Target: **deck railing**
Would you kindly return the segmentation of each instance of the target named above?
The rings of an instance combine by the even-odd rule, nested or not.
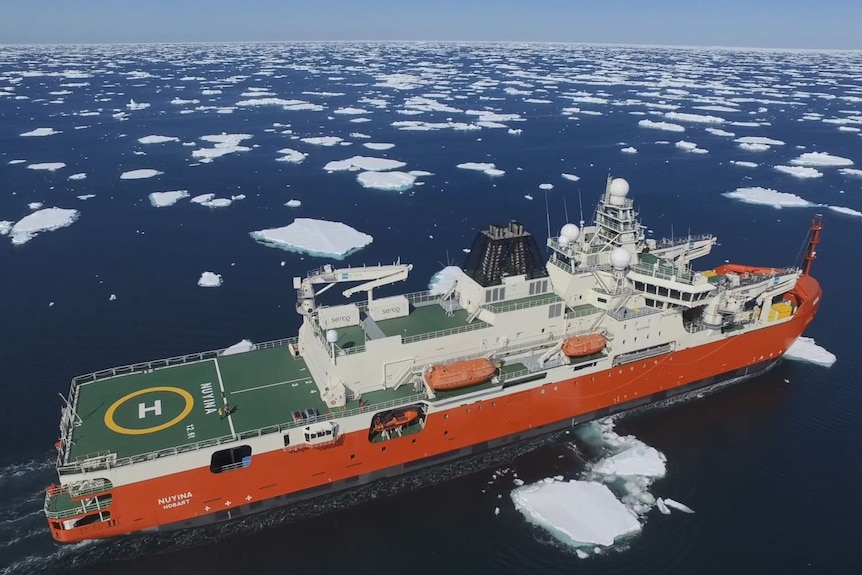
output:
[[[484,304],[487,309],[495,313],[500,313],[530,308],[563,301],[560,297],[555,294],[549,294],[544,296],[524,299]]]
[[[491,325],[480,321],[478,322],[472,323],[452,328],[442,330],[438,330],[410,336],[402,336],[402,344],[405,344],[437,338],[455,334],[464,333],[480,329],[491,327]]]
[[[374,412],[426,400],[426,394],[421,393],[355,408],[321,414],[314,420],[292,421],[242,432],[235,435],[228,435],[173,447],[110,460],[114,455],[101,453],[79,457],[75,462],[58,466],[58,474],[65,475],[126,466],[225,444],[306,426],[314,422],[342,419],[363,413]]]

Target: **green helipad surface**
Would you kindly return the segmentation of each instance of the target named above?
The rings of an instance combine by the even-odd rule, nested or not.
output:
[[[293,357],[286,347],[275,347],[164,368],[149,372],[108,378],[85,384],[78,388],[77,412],[83,423],[74,428],[68,461],[105,451],[116,453],[118,458],[151,452],[291,421],[293,411],[311,407],[323,414],[328,410],[320,399],[304,361]],[[218,412],[226,399],[231,408],[231,415],[222,418]]]

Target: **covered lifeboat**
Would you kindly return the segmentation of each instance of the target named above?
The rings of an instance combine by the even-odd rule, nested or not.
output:
[[[407,426],[419,419],[420,415],[419,410],[415,408],[412,408],[401,411],[394,411],[382,414],[378,414],[373,420],[373,430],[376,432],[382,432],[386,430]]]
[[[561,350],[568,357],[582,357],[591,355],[602,351],[606,345],[606,339],[601,334],[593,333],[568,338],[563,342]]]
[[[470,386],[489,380],[496,373],[496,365],[488,359],[480,358],[457,362],[450,364],[437,364],[425,372],[425,378],[429,386],[436,391],[448,391]]]

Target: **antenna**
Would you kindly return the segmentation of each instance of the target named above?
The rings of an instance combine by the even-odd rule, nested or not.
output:
[[[580,213],[580,227],[583,228],[585,222],[584,219],[583,213],[582,200],[580,186],[578,186],[578,194]]]
[[[550,216],[548,202],[548,194],[547,190],[544,190],[545,194],[546,213],[547,227],[547,237],[551,239],[551,233]]]
[[[568,223],[570,222],[567,209],[567,204],[566,199],[567,198],[563,197],[564,203],[565,222]]]

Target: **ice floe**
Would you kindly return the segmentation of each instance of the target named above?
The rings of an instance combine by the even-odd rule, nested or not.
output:
[[[203,287],[219,287],[222,283],[222,276],[213,272],[205,271],[201,275],[198,281],[198,286]]]
[[[136,170],[126,171],[121,174],[120,179],[127,180],[148,179],[165,173],[154,169],[138,169]]]
[[[456,165],[456,167],[462,169],[478,171],[481,171],[490,176],[499,176],[504,174],[505,172],[497,168],[494,163],[487,163],[467,162]]]
[[[363,146],[370,149],[378,151],[382,151],[387,150],[393,148],[396,144],[388,143],[381,143],[367,142],[362,144]]]
[[[17,245],[24,244],[40,233],[59,229],[70,225],[78,218],[79,214],[78,210],[53,207],[38,210],[26,216],[9,228],[8,234],[11,238],[12,243]]]
[[[746,203],[772,206],[773,208],[793,207],[808,207],[816,205],[796,195],[777,191],[773,189],[760,187],[741,187],[732,192],[727,192],[723,194],[726,197],[739,200]]]
[[[214,144],[213,148],[200,148],[192,152],[192,157],[197,158],[202,163],[207,163],[211,162],[216,158],[233,153],[250,151],[251,148],[239,145],[245,140],[253,137],[249,134],[229,134],[224,133],[216,135],[206,135],[201,137],[200,140]]]
[[[178,142],[181,140],[179,138],[170,136],[154,135],[150,135],[139,138],[137,141],[142,144],[156,144],[172,142]]]
[[[302,203],[300,200],[296,199],[292,199],[285,203],[285,206],[293,208],[301,207]]]
[[[744,136],[735,139],[734,141],[741,144],[757,144],[769,146],[779,146],[786,145],[784,141],[773,139],[767,137],[755,136]]]
[[[828,367],[835,363],[836,356],[817,344],[813,338],[802,336],[797,339],[785,353],[785,357],[789,359],[814,363]]]
[[[729,132],[721,129],[708,127],[704,130],[709,133],[717,136],[726,137],[733,137],[736,135],[732,132]]]
[[[366,171],[357,175],[357,181],[365,188],[370,188],[388,191],[405,191],[411,188],[415,182],[416,178],[413,174],[398,171],[390,172]]]
[[[725,119],[714,116],[675,112],[668,112],[663,115],[670,120],[697,123],[704,123],[715,124],[724,123]]]
[[[282,155],[276,159],[279,161],[296,164],[302,163],[308,154],[289,148],[282,148],[276,152]]]
[[[149,103],[137,102],[132,98],[127,105],[126,103],[126,108],[133,111],[141,110],[149,108],[152,105]]]
[[[754,168],[758,167],[758,164],[753,162],[745,161],[741,161],[731,160],[730,163],[738,166],[750,168]]]
[[[446,294],[452,288],[463,273],[462,269],[457,266],[450,265],[445,267],[433,275],[429,281],[428,288],[430,294],[434,296]]]
[[[637,154],[638,150],[634,147],[630,146],[629,146],[622,148],[620,151],[624,153],[631,154]]]
[[[838,156],[834,156],[824,152],[811,152],[805,153],[790,161],[791,164],[803,166],[817,166],[821,167],[838,166],[848,166],[853,165],[853,161],[847,158]]]
[[[157,207],[166,207],[174,204],[181,199],[189,197],[188,191],[184,190],[178,190],[176,191],[172,191],[154,192],[149,194],[149,200],[152,206]]]
[[[676,132],[685,132],[685,127],[681,125],[668,122],[660,122],[644,119],[637,122],[640,127]]]
[[[847,176],[858,177],[862,178],[862,170],[858,169],[847,168],[843,168],[839,170],[840,174]]]
[[[40,127],[31,131],[19,134],[23,137],[40,137],[53,135],[63,133],[50,127]]]
[[[773,167],[775,170],[798,178],[805,179],[818,178],[823,176],[822,173],[814,168],[801,166],[788,166],[781,165]]]
[[[329,161],[323,169],[327,171],[357,171],[361,170],[366,171],[380,171],[393,170],[403,167],[407,164],[397,160],[382,158],[359,156],[354,156],[344,160]]]
[[[60,162],[55,162],[51,163],[40,163],[30,164],[26,167],[29,169],[36,170],[55,171],[64,168],[67,164]]]
[[[298,218],[287,226],[250,232],[250,236],[258,242],[271,247],[322,257],[341,259],[371,243],[374,239],[370,235],[360,232],[346,224],[339,222],[307,218]]]
[[[77,181],[86,179],[87,175],[86,173],[77,173],[71,175],[67,178],[68,180]]]
[[[321,146],[328,147],[334,146],[338,144],[344,140],[340,137],[332,136],[323,136],[321,137],[313,137],[301,138],[300,141],[308,144]]]
[[[580,177],[576,175],[567,173],[562,173],[561,175],[564,179],[575,182],[580,180]]]
[[[862,212],[855,210],[851,208],[838,206],[832,206],[828,206],[828,208],[834,212],[855,217],[862,217]]]

